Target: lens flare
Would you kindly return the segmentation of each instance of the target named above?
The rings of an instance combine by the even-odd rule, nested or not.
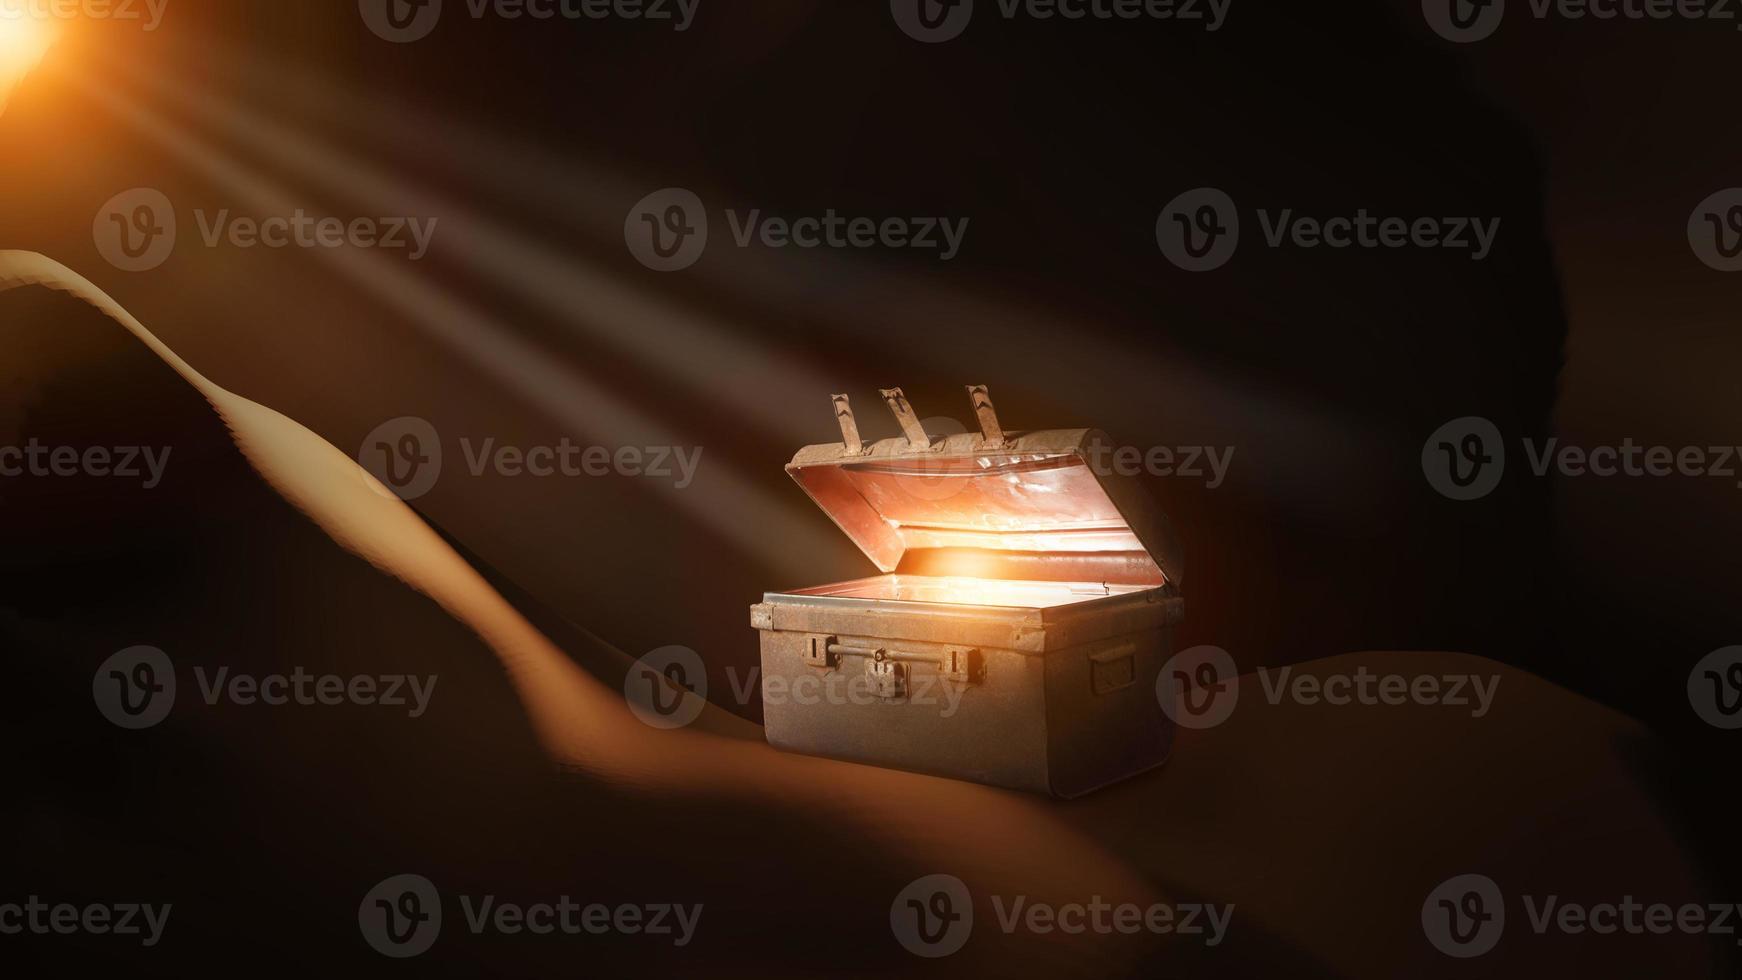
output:
[[[29,71],[35,68],[56,38],[57,27],[51,19],[24,10],[17,0],[0,0],[0,112],[3,112],[13,90]]]

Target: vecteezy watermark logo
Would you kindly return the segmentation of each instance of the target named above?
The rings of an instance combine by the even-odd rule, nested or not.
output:
[[[1505,446],[1497,427],[1488,419],[1471,416],[1453,420],[1436,430],[1425,442],[1421,458],[1422,471],[1433,488],[1450,499],[1464,501],[1485,497],[1498,486],[1505,470]]]
[[[0,446],[0,477],[67,478],[79,476],[139,480],[143,489],[153,489],[160,485],[173,447],[113,446],[92,446],[81,448],[69,446],[49,446],[32,437],[24,446]]]
[[[1564,478],[1661,478],[1674,476],[1730,479],[1742,488],[1737,468],[1742,446],[1686,446],[1646,445],[1625,437],[1619,444],[1578,446],[1554,437],[1540,441],[1528,437],[1520,441],[1529,470],[1538,479],[1554,474]],[[1485,418],[1467,417],[1446,424],[1429,437],[1423,447],[1422,466],[1429,483],[1442,494],[1456,500],[1472,500],[1488,495],[1498,484],[1507,456],[1499,430]]]
[[[1240,234],[1239,211],[1230,196],[1214,187],[1201,187],[1179,194],[1162,210],[1156,225],[1157,241],[1164,254],[1173,264],[1186,271],[1201,272],[1219,268],[1232,258],[1238,246]]]
[[[734,244],[737,248],[800,249],[905,249],[936,253],[940,261],[949,262],[959,255],[971,218],[845,216],[830,207],[822,213],[791,218],[766,215],[761,209],[725,211]],[[624,233],[629,252],[641,263],[654,271],[671,272],[688,268],[700,259],[707,246],[709,222],[705,206],[696,194],[681,188],[667,188],[646,196],[631,209],[625,221]]]
[[[298,207],[290,214],[260,218],[244,215],[234,215],[226,208],[212,213],[200,208],[194,212],[203,244],[210,249],[225,245],[239,249],[270,248],[336,249],[343,248],[405,250],[410,261],[421,261],[428,253],[439,219],[395,216],[359,217],[347,220],[332,216],[315,216]]]
[[[410,261],[419,261],[428,253],[439,219],[395,216],[344,218],[315,216],[298,207],[291,214],[261,217],[234,214],[227,208],[212,211],[197,208],[193,213],[204,247],[333,249],[346,248],[405,250]],[[162,192],[149,188],[139,188],[114,196],[99,209],[93,224],[93,235],[99,254],[122,271],[137,272],[152,270],[166,261],[178,243],[176,209]]]
[[[1351,671],[1324,673],[1298,673],[1294,667],[1260,667],[1256,672],[1264,702],[1274,706],[1287,702],[1309,708],[1424,706],[1467,711],[1471,718],[1481,719],[1491,711],[1502,678],[1498,675],[1375,672],[1362,665]],[[1229,719],[1239,701],[1240,685],[1232,657],[1217,647],[1193,647],[1169,659],[1157,680],[1157,692],[1164,711],[1181,726],[1196,729],[1213,728]]]
[[[1262,208],[1256,212],[1266,247],[1303,249],[1440,249],[1469,252],[1472,261],[1484,261],[1492,251],[1501,223],[1501,218],[1377,216],[1360,207],[1353,215],[1305,216],[1288,207],[1277,211]],[[1213,187],[1201,187],[1180,194],[1166,205],[1157,219],[1156,238],[1162,252],[1174,265],[1189,272],[1204,272],[1222,267],[1233,257],[1241,239],[1239,210],[1229,195]]]
[[[1225,938],[1236,906],[1198,903],[1112,903],[1095,894],[1084,901],[1059,903],[1035,901],[1029,895],[994,895],[990,898],[999,930],[1006,935],[1024,931],[1035,934],[1098,935],[1153,933],[1199,938],[1207,947],[1219,946]],[[891,928],[898,942],[913,955],[938,959],[960,951],[971,936],[975,904],[964,882],[949,874],[933,874],[915,880],[898,893],[890,909]]]
[[[1099,935],[1148,933],[1199,937],[1206,947],[1217,947],[1225,938],[1236,906],[1232,903],[1223,905],[1192,903],[1139,905],[1135,903],[1109,903],[1097,895],[1088,901],[1057,904],[1030,901],[1027,896],[1018,895],[1007,902],[1002,896],[993,895],[992,902],[1001,931],[1010,935],[1021,929],[1043,935],[1054,933],[1076,934],[1091,933]]]
[[[496,895],[460,895],[459,900],[466,930],[474,936],[492,932],[503,936],[561,934],[566,936],[619,934],[629,936],[668,937],[673,946],[684,947],[695,938],[704,904],[649,903],[583,904],[564,894],[555,901],[526,904],[499,901]],[[443,929],[442,898],[432,883],[422,875],[400,874],[380,882],[366,893],[358,909],[359,930],[367,943],[382,954],[396,959],[421,955],[433,946]]]
[[[891,931],[901,946],[914,955],[926,958],[941,958],[958,952],[970,938],[973,928],[973,899],[966,885],[960,878],[947,874],[934,874],[915,879],[897,894],[890,908]]]
[[[891,0],[890,5],[893,18],[899,27],[909,36],[924,43],[941,43],[958,37],[967,27],[973,16],[974,0]]]
[[[1205,489],[1218,489],[1226,478],[1236,450],[1235,446],[1153,446],[1146,449],[1133,446],[1116,446],[1097,439],[1088,449],[1088,462],[1092,471],[1103,476],[1135,477],[1146,474],[1151,476],[1204,481]]]
[[[162,265],[173,252],[177,235],[175,211],[167,196],[153,188],[137,188],[115,195],[99,209],[93,223],[93,239],[100,255],[118,269],[128,272],[149,271]]]
[[[1240,688],[1237,664],[1227,651],[1215,646],[1196,646],[1175,654],[1164,664],[1156,682],[1157,696],[1163,711],[1180,726],[1192,729],[1207,729],[1221,724],[1231,716],[1238,702]]]
[[[1716,728],[1732,730],[1742,728],[1742,646],[1731,646],[1714,651],[1697,663],[1690,673],[1688,681],[1688,696],[1693,709],[1705,721]]]
[[[93,699],[99,712],[112,723],[124,729],[136,730],[154,727],[167,717],[176,700],[176,680],[172,663],[164,651],[148,646],[136,646],[119,651],[102,662],[93,674],[92,687]]]
[[[409,501],[427,494],[436,484],[442,469],[442,449],[439,436],[431,423],[421,418],[407,416],[393,419],[379,425],[365,437],[358,451],[357,461],[376,480],[381,493]]]
[[[537,21],[622,20],[669,24],[676,33],[686,31],[694,21],[700,0],[464,0],[465,14],[475,21],[490,17],[506,20],[528,19]],[[441,17],[442,0],[359,0],[359,9],[366,26],[382,39],[397,43],[406,43],[422,39],[433,31]]]
[[[1587,903],[1566,900],[1559,894],[1537,895],[1525,894],[1521,896],[1529,930],[1540,937],[1551,933],[1583,937],[1663,935],[1675,934],[1735,937],[1742,922],[1742,903],[1679,904],[1641,901],[1629,893],[1616,900]],[[1507,917],[1504,897],[1493,880],[1478,874],[1466,874],[1449,879],[1430,893],[1422,908],[1422,923],[1429,942],[1446,955],[1458,958],[1473,958],[1490,952],[1501,940]]]
[[[1323,674],[1295,674],[1293,667],[1259,668],[1258,675],[1265,699],[1272,706],[1286,700],[1302,706],[1392,706],[1413,705],[1467,709],[1471,718],[1480,719],[1488,714],[1494,704],[1501,678],[1498,674],[1424,674],[1374,673],[1363,664],[1354,671]]]
[[[1498,28],[1504,16],[1506,0],[1421,0],[1424,17],[1431,28],[1442,37],[1455,43],[1470,43],[1487,38]]]
[[[699,470],[703,446],[617,446],[581,445],[565,437],[553,445],[517,446],[498,443],[492,436],[476,440],[462,435],[458,442],[468,475],[479,478],[490,472],[503,477],[565,478],[597,478],[615,476],[672,481],[674,488],[682,491],[692,485]],[[356,458],[380,493],[410,501],[429,493],[443,472],[444,450],[437,430],[427,420],[409,416],[393,419],[375,428],[361,443]]]
[[[442,924],[442,911],[439,893],[429,879],[417,874],[400,874],[383,880],[366,893],[358,908],[359,929],[365,941],[379,953],[394,958],[414,957],[428,950],[440,935]]]
[[[0,0],[0,26],[6,22],[23,19],[38,20],[89,20],[123,22],[139,22],[145,32],[155,31],[162,24],[169,0]]]
[[[1689,242],[1696,256],[1707,266],[1722,272],[1742,271],[1742,188],[1730,188],[1712,194],[1696,207],[1690,217],[1687,228]]]
[[[1144,20],[1201,23],[1206,32],[1216,32],[1225,21],[1233,0],[993,0],[997,15],[1008,21],[1020,18],[1044,22],[1059,20],[1070,22],[1119,20],[1128,21]],[[924,43],[937,43],[954,39],[965,30],[973,16],[974,0],[891,0],[891,10],[897,24],[911,37]]]
[[[441,18],[443,0],[359,0],[359,11],[364,22],[379,38],[396,43],[406,43],[420,40],[432,32]]]
[[[156,946],[161,939],[173,906],[169,902],[159,905],[135,903],[51,904],[31,894],[25,901],[0,903],[0,935],[18,935],[27,932],[36,935],[95,935],[140,936],[141,945],[148,948]]]
[[[311,673],[298,666],[289,673],[260,674],[232,673],[230,667],[220,667],[213,673],[198,665],[193,669],[203,703],[213,707],[222,699],[239,706],[336,706],[346,704],[408,709],[409,717],[420,718],[426,711],[439,678],[434,674],[424,677],[396,674],[343,676]],[[93,699],[99,712],[119,727],[136,730],[156,726],[167,717],[176,701],[177,681],[173,663],[161,649],[139,645],[115,653],[98,666],[92,681]]]
[[[439,677],[396,674],[343,676],[311,673],[298,666],[288,674],[278,673],[259,675],[243,673],[232,674],[226,666],[209,675],[203,667],[195,666],[194,672],[204,703],[211,707],[224,698],[239,706],[336,706],[346,704],[407,709],[409,718],[420,718],[427,709]]]
[[[899,681],[892,684],[887,676],[869,672],[877,662],[874,658],[867,661],[865,670],[829,669],[804,673],[791,677],[772,673],[764,677],[759,665],[742,672],[730,666],[725,670],[734,703],[748,705],[760,682],[761,701],[764,706],[790,705],[807,706],[825,705],[882,706],[907,706],[927,710],[936,709],[939,718],[949,719],[958,713],[968,685],[947,679],[935,671],[907,671],[899,674]]]
[[[1500,940],[1505,928],[1505,908],[1503,896],[1494,880],[1479,874],[1466,874],[1454,877],[1442,883],[1429,894],[1422,907],[1421,920],[1424,931],[1431,944],[1444,954],[1457,958],[1473,958],[1491,951]]]
[[[624,236],[631,254],[644,265],[655,271],[670,272],[688,268],[701,258],[708,242],[708,217],[705,206],[697,195],[683,188],[666,188],[648,195],[633,207],[625,221]]]
[[[1737,16],[1730,0],[1528,0],[1528,15],[1539,22],[1554,18],[1571,22],[1594,21],[1660,21],[1679,20],[1734,24]],[[1505,0],[1423,0],[1423,11],[1429,25],[1445,39],[1458,43],[1480,41],[1492,35],[1499,26],[1505,12]]]
[[[631,666],[624,680],[625,698],[633,714],[649,726],[669,730],[683,727],[698,719],[706,704],[708,684],[705,664],[699,654],[687,647],[672,645],[653,650],[639,658]]]

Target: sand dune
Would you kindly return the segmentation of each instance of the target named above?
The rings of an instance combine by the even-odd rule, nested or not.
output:
[[[1631,721],[1503,665],[1454,654],[1359,654],[1301,666],[1300,673],[1320,676],[1359,669],[1481,673],[1495,676],[1501,693],[1487,716],[1378,708],[1323,713],[1287,703],[1267,705],[1254,681],[1231,722],[1209,732],[1185,732],[1166,769],[1067,804],[966,784],[773,752],[753,725],[711,705],[690,729],[660,733],[636,721],[618,692],[582,668],[417,515],[343,452],[290,418],[217,385],[186,362],[91,282],[40,254],[0,251],[0,292],[31,284],[73,295],[123,326],[210,403],[253,470],[336,543],[439,605],[492,650],[552,763],[690,820],[708,821],[719,811],[792,817],[881,866],[957,874],[981,892],[1053,902],[1192,900],[1236,903],[1234,940],[1219,951],[1146,937],[1017,933],[971,943],[948,968],[1027,975],[1121,975],[1160,964],[1187,975],[1249,975],[1261,965],[1316,963],[1327,976],[1427,975],[1439,964],[1414,923],[1423,894],[1450,874],[1484,870],[1512,888],[1600,897],[1610,881],[1663,902],[1697,896],[1697,876],[1633,760],[1648,751],[1652,739]],[[1592,971],[1650,965],[1664,974],[1710,975],[1703,938],[1671,935],[1618,947],[1540,944],[1515,947],[1511,963]],[[780,863],[754,849],[713,856],[712,872],[747,877],[799,876],[837,895],[853,896],[855,881],[829,879],[828,869]],[[976,930],[996,931],[992,908],[976,905]],[[746,835],[759,829],[754,818],[739,816]]]
[[[431,598],[477,634],[500,659],[554,762],[641,792],[663,795],[738,799],[764,806],[815,811],[817,821],[851,837],[889,848],[923,867],[951,868],[988,888],[1060,897],[1099,895],[1115,901],[1153,902],[1158,896],[1145,881],[1094,843],[1048,815],[1040,802],[978,786],[777,753],[761,741],[758,729],[710,705],[705,723],[672,732],[657,732],[635,719],[620,695],[590,676],[532,626],[412,510],[349,457],[292,419],[223,388],[198,372],[90,281],[38,253],[0,251],[0,290],[34,284],[70,294],[101,310],[150,348],[213,405],[248,461],[274,488],[342,546]],[[1141,951],[1078,941],[1071,959],[1115,962]],[[1024,956],[1016,943],[1000,956]]]

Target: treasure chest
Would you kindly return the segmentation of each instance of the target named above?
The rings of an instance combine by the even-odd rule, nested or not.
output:
[[[930,436],[899,388],[881,391],[903,435],[865,444],[846,395],[833,396],[843,442],[802,448],[785,469],[882,574],[834,584],[769,593],[750,612],[760,636],[766,738],[780,749],[1073,798],[1163,763],[1169,751],[1173,728],[1158,699],[1156,680],[1171,647],[1171,627],[1183,617],[1179,558],[1170,526],[1136,479],[1112,472],[1113,446],[1104,434],[1084,429],[1005,433],[984,385],[967,388],[980,432]]]

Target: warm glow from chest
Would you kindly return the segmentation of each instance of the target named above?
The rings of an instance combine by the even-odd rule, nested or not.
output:
[[[976,606],[1040,609],[1074,604],[1107,597],[1145,591],[1147,586],[1113,585],[1086,583],[985,579],[966,577],[893,574],[797,591],[793,595]]]

